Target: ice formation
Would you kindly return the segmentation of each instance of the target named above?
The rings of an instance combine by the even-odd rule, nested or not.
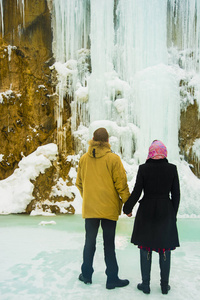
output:
[[[73,0],[69,1],[59,0],[52,0],[51,5],[52,11],[53,49],[56,62],[65,67],[58,72],[58,79],[59,91],[69,92],[73,100],[71,104],[72,112],[72,130],[76,143],[76,153],[81,154],[87,150],[87,140],[92,137],[93,130],[100,126],[106,127],[109,133],[112,149],[120,155],[128,170],[131,164],[133,170],[140,163],[145,161],[150,143],[155,139],[161,139],[168,147],[169,160],[176,163],[182,172],[185,167],[180,167],[181,159],[179,155],[178,136],[181,109],[184,109],[195,100],[183,85],[194,88],[195,98],[200,108],[199,44],[200,40],[200,3],[196,0],[140,0],[130,0],[124,1],[104,0],[100,1],[92,0]],[[69,82],[66,66],[71,60],[76,61],[76,67],[71,69],[74,73],[70,78],[70,86],[66,86],[66,82]],[[196,141],[193,149],[198,156],[200,146]],[[200,188],[197,184],[195,192],[196,198]],[[182,180],[185,184],[185,177],[181,175]],[[60,77],[65,78],[62,84]],[[188,180],[188,188],[192,182]],[[57,123],[62,125],[62,120]]]
[[[180,110],[184,105],[188,105],[188,95],[180,100],[180,79],[190,80],[188,84],[195,86],[197,102],[199,98],[198,86],[200,79],[197,75],[199,71],[199,42],[200,28],[199,24],[200,6],[196,0],[189,1],[185,0],[181,2],[172,0],[164,1],[155,0],[145,1],[127,0],[125,5],[124,1],[104,0],[100,2],[93,0],[80,1],[80,0],[64,1],[53,0],[52,5],[52,24],[54,36],[53,49],[56,60],[55,69],[60,65],[58,72],[58,90],[60,109],[58,116],[58,126],[62,127],[62,120],[63,92],[70,93],[74,99],[71,105],[72,109],[72,132],[76,132],[80,126],[90,127],[95,121],[110,121],[117,130],[112,136],[118,149],[124,160],[129,161],[134,157],[135,161],[139,163],[143,162],[146,156],[147,149],[153,139],[161,139],[169,149],[169,158],[173,160],[179,160],[178,135],[180,116]],[[76,62],[68,73],[66,65],[72,60]],[[134,127],[138,127],[137,135]],[[70,81],[70,87],[65,85]],[[80,118],[77,123],[77,114]]]

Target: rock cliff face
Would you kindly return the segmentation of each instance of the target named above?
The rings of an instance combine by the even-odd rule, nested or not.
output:
[[[1,163],[0,180],[10,175],[20,160],[22,154],[27,155],[34,151],[38,146],[53,140],[53,133],[55,129],[54,114],[54,101],[51,96],[53,91],[49,66],[52,57],[51,44],[52,36],[50,15],[45,1],[29,1],[24,12],[21,13],[16,1],[8,0],[10,1],[3,1],[4,17],[4,35],[0,42],[0,82],[1,102],[0,117],[1,121],[0,128],[1,152],[4,156]]]
[[[53,64],[52,45],[51,17],[46,0],[31,0],[25,1],[24,10],[21,1],[13,0],[7,0],[3,2],[3,29],[1,21],[0,49],[0,146],[3,157],[0,163],[0,180],[4,179],[11,175],[24,154],[26,156],[36,150],[38,146],[53,142],[57,144],[57,133],[56,124],[54,113],[57,97],[54,95],[56,82],[55,77],[49,67]],[[72,154],[72,149],[71,134],[69,122],[70,112],[68,100],[65,99],[64,117],[65,127],[69,128],[64,142],[66,143],[64,150],[60,149],[57,165],[48,170],[45,175],[39,176],[35,183],[34,199],[27,209],[29,213],[36,205],[37,201],[48,199],[51,200],[74,200],[65,198],[59,199],[51,199],[50,194],[51,188],[59,177],[66,179],[71,164],[66,164],[66,154]],[[74,212],[73,206],[69,207],[68,212]],[[44,178],[48,179],[53,178],[52,180],[44,180]],[[55,211],[55,206],[51,208]]]
[[[198,158],[193,151],[192,147],[196,139],[200,139],[200,124],[199,111],[198,106],[196,101],[195,100],[193,105],[189,105],[186,111],[182,111],[181,116],[180,124],[181,124],[180,128],[179,137],[179,144],[181,152],[181,153],[184,157],[185,160],[190,164],[192,172],[199,178],[200,178],[200,171],[199,162]]]

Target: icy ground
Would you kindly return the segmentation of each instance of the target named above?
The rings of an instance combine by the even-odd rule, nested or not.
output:
[[[130,285],[124,288],[111,290],[106,290],[105,286],[106,278],[104,273],[105,267],[103,259],[103,249],[101,231],[100,229],[97,241],[97,249],[95,257],[94,266],[95,270],[92,285],[86,285],[76,279],[80,272],[80,267],[82,260],[82,251],[84,240],[84,221],[80,215],[46,217],[42,216],[10,215],[2,215],[0,218],[0,235],[1,239],[0,252],[0,300],[7,300],[80,300],[82,299],[87,300],[96,299],[100,300],[137,299],[143,300],[148,298],[149,300],[164,299],[176,300],[191,299],[199,299],[200,267],[200,219],[178,219],[178,224],[181,247],[172,252],[172,261],[170,283],[172,288],[168,295],[162,295],[160,291],[159,280],[158,255],[154,252],[152,267],[151,294],[148,296],[137,290],[136,285],[140,280],[139,257],[139,250],[129,242],[134,218],[120,217],[117,227],[116,242],[116,252],[120,269],[119,274],[121,278],[128,278],[130,281]]]

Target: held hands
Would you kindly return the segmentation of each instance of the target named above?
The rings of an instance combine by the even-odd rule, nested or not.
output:
[[[126,215],[129,217],[133,216],[132,215],[132,212]]]

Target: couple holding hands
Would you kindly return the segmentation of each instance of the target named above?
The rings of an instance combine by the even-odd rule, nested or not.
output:
[[[87,152],[80,158],[77,175],[76,184],[80,192],[83,199],[82,210],[82,215],[85,220],[85,243],[83,251],[83,260],[79,280],[87,284],[92,284],[93,265],[93,261],[96,248],[96,239],[99,227],[101,224],[103,234],[104,250],[104,255],[107,279],[106,284],[106,289],[113,289],[117,287],[124,287],[129,284],[129,280],[125,279],[121,279],[117,276],[119,270],[115,250],[115,233],[117,221],[123,207],[123,211],[128,217],[132,217],[132,210],[135,204],[139,201],[139,206],[136,215],[131,240],[132,243],[138,246],[140,253],[140,265],[142,282],[137,285],[137,288],[146,294],[150,294],[150,280],[152,256],[152,251],[156,251],[159,255],[160,275],[160,284],[162,294],[167,294],[170,289],[169,281],[171,253],[172,250],[179,246],[179,241],[176,220],[180,199],[180,191],[178,174],[176,166],[168,162],[167,157],[167,148],[162,142],[157,140],[153,141],[149,148],[148,156],[146,162],[139,167],[134,188],[130,195],[127,183],[126,173],[119,156],[112,152],[109,142],[109,136],[106,128],[98,128],[93,134],[93,139],[89,141],[89,147]]]

